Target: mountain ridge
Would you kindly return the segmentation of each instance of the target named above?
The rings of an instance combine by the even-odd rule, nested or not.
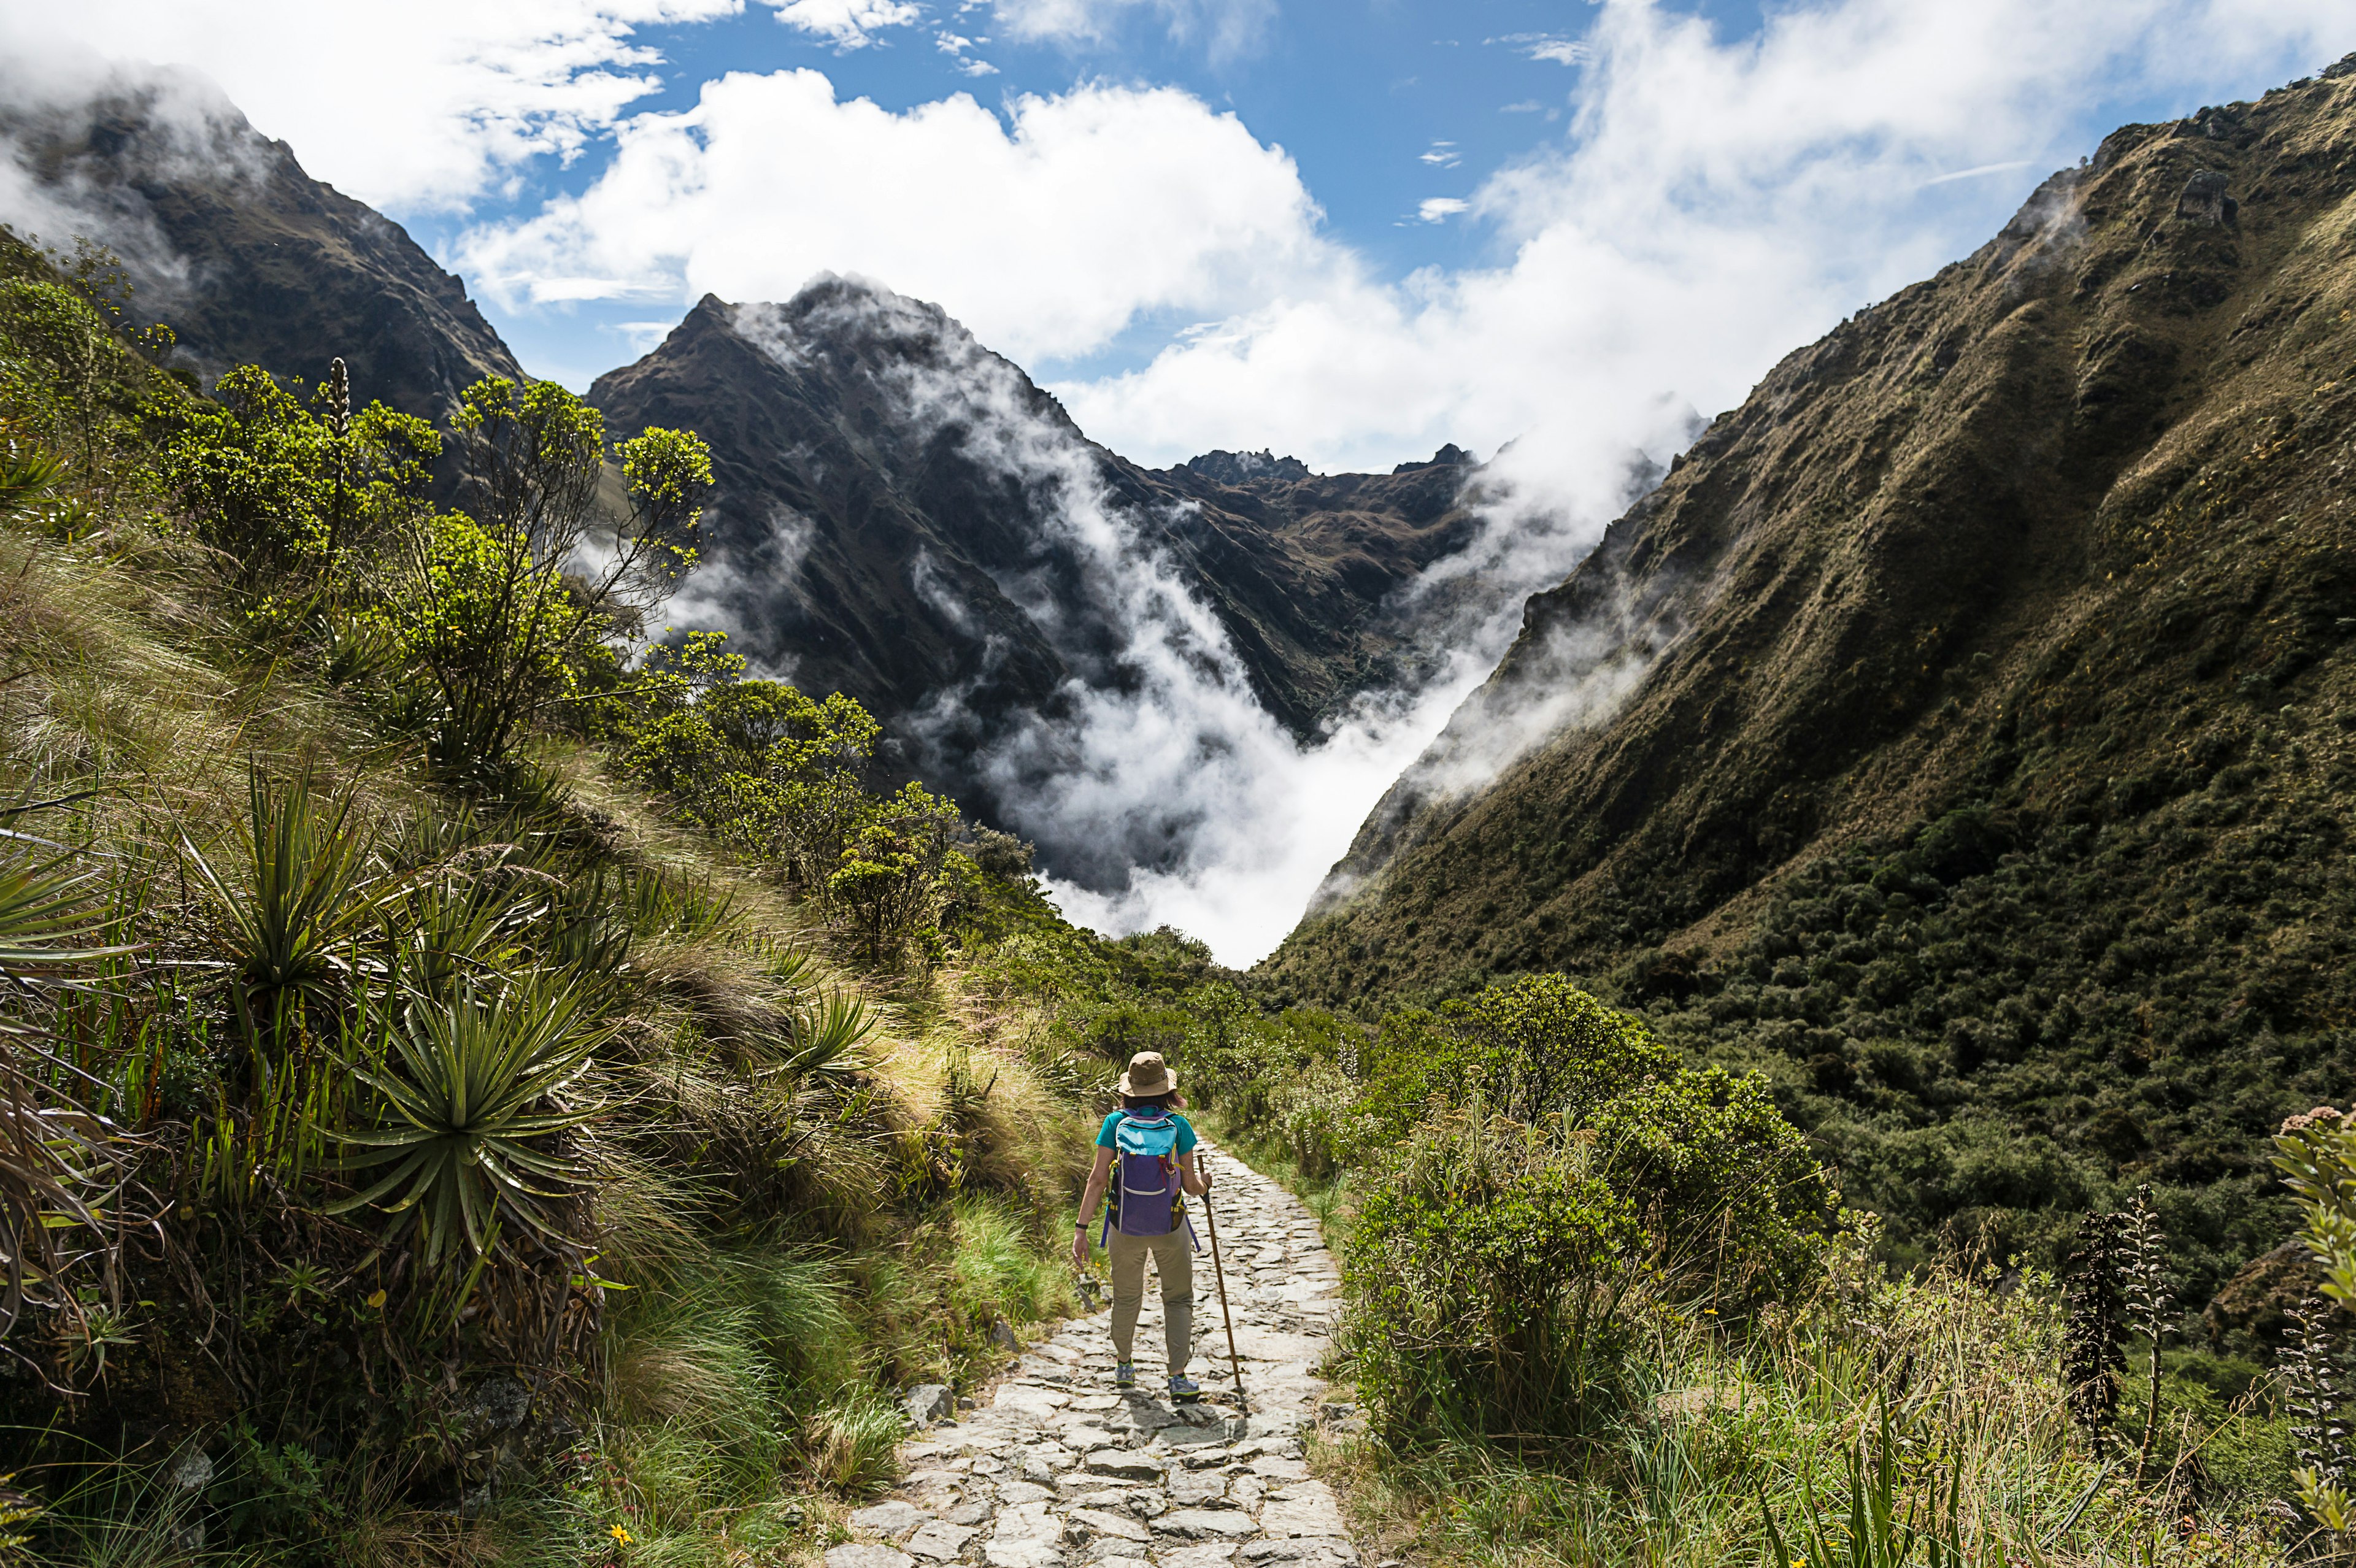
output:
[[[757,661],[814,688],[849,691],[885,722],[903,762],[993,818],[1009,815],[1008,765],[984,760],[1011,723],[1064,722],[1079,703],[1155,678],[1140,623],[1165,628],[1175,656],[1198,662],[1304,741],[1358,692],[1393,680],[1416,628],[1393,615],[1394,599],[1429,563],[1463,546],[1478,521],[1460,502],[1467,469],[1456,459],[1387,475],[1320,475],[1269,459],[1264,470],[1228,453],[1156,472],[1090,443],[1052,396],[938,309],[859,279],[825,278],[784,303],[732,304],[707,295],[654,352],[598,379],[588,394],[621,435],[654,423],[695,428],[712,444],[717,482],[709,527],[711,568],[691,586]],[[1117,887],[1131,865],[1157,863],[1171,848],[1143,835],[1101,849],[1042,843],[1056,869]]]
[[[96,94],[69,102],[29,98],[0,107],[0,136],[30,182],[25,223],[55,218],[114,246],[140,292],[133,304],[143,317],[166,319],[179,336],[176,360],[207,380],[237,363],[257,363],[280,375],[323,381],[331,358],[345,358],[357,397],[440,422],[466,384],[486,375],[524,379],[519,364],[453,274],[442,270],[397,222],[307,175],[287,144],[264,137],[210,84],[181,73],[158,71],[143,78],[119,74]]]
[[[2356,827],[2356,553],[2342,477],[2356,451],[2356,81],[2343,72],[2169,123],[2120,129],[2084,166],[2057,174],[1987,245],[1793,353],[1706,432],[1565,583],[1530,600],[1515,649],[1367,823],[1312,913],[1258,973],[1277,995],[1359,1008],[1457,994],[1499,974],[1558,968],[1589,977],[1702,1054],[1769,1071],[1785,1104],[1851,1172],[1858,1200],[1925,1231],[1962,1224],[1995,1254],[2136,1173],[2160,1182],[2218,1259],[2254,1245],[2270,1191],[2264,1141],[2281,1116],[2356,1089],[2348,964],[2356,887],[2340,859]],[[1497,717],[1578,696],[1617,670],[1584,721],[1499,739]]]

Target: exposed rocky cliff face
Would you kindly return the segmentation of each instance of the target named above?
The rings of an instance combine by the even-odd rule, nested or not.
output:
[[[711,523],[711,557],[680,611],[735,627],[746,652],[811,689],[851,692],[887,722],[907,762],[984,812],[1007,784],[981,777],[973,759],[1018,714],[1054,714],[1151,677],[1149,655],[1235,666],[1252,699],[1301,737],[1355,692],[1390,678],[1416,625],[1390,603],[1398,590],[1469,536],[1473,522],[1457,504],[1466,469],[1451,462],[1390,475],[1314,475],[1294,460],[1217,453],[1170,471],[1147,471],[1087,441],[1055,400],[937,309],[861,282],[825,279],[786,303],[732,305],[708,296],[652,355],[599,379],[589,394],[621,435],[650,424],[693,427],[712,444],[719,484]]]
[[[0,151],[16,167],[0,184],[0,219],[62,250],[79,234],[113,246],[138,285],[134,314],[170,324],[178,335],[182,360],[207,379],[239,362],[316,382],[338,355],[347,360],[356,395],[439,421],[466,384],[484,375],[519,377],[517,362],[454,275],[441,270],[396,222],[306,175],[287,144],[263,137],[204,82],[166,74],[126,80],[93,98],[48,103],[33,95],[0,101]]]
[[[1531,600],[1515,649],[1365,826],[1314,913],[1264,969],[1279,990],[1363,1008],[1521,969],[1568,967],[1644,1007],[1699,1050],[1767,1066],[1872,1207],[1984,1235],[1994,1254],[2114,1179],[2176,1183],[2185,1224],[2227,1256],[2267,1246],[2262,1137],[2280,1116],[2356,1088],[2348,837],[2356,825],[2356,80],[2340,73],[2176,123],[2118,131],[2085,166],[2055,175],[1987,246],[1791,356],[1705,434],[1565,583]]]

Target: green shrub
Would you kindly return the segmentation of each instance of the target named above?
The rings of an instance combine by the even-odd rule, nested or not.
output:
[[[1837,1194],[1800,1133],[1778,1113],[1763,1077],[1682,1068],[1662,1077],[1649,1077],[1594,1110],[1587,1122],[1603,1152],[1612,1184],[1636,1205],[1661,1256],[1669,1289],[1728,1305],[1794,1295],[1815,1273],[1837,1211]]]
[[[1368,1410],[1393,1442],[1453,1431],[1543,1440],[1581,1435],[1620,1409],[1624,1303],[1638,1280],[1644,1237],[1633,1205],[1603,1179],[1592,1142],[1495,1118],[1452,1111],[1419,1129],[1374,1171],[1344,1259],[1352,1304],[1344,1339]]]
[[[1838,1200],[1760,1077],[1682,1067],[1633,1018],[1605,1008],[1557,975],[1494,986],[1468,1003],[1393,1018],[1361,1058],[1366,1082],[1355,1101],[1342,1074],[1326,1060],[1296,1077],[1278,1120],[1304,1173],[1367,1158],[1363,1205],[1349,1250],[1350,1338],[1367,1402],[1395,1436],[1434,1428],[1554,1439],[1578,1435],[1617,1401],[1621,1310],[1634,1290],[1649,1300],[1737,1308],[1796,1291],[1819,1272]]]

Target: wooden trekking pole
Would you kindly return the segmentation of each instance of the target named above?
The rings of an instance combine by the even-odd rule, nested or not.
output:
[[[1203,1203],[1214,1256],[1215,1276],[1230,1353],[1231,1364],[1240,1409],[1248,1415],[1248,1409],[1233,1329],[1232,1314],[1229,1310],[1224,1279],[1224,1274],[1206,1168]]]

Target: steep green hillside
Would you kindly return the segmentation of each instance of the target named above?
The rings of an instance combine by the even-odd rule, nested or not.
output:
[[[2173,1224],[2207,1250],[2196,1285],[2279,1235],[2259,1141],[2286,1114],[2356,1090],[2348,832],[2356,806],[2356,549],[2347,485],[2356,434],[2356,80],[2346,70],[2176,123],[2120,130],[2085,166],[2056,175],[1990,244],[1792,356],[1708,432],[1563,586],[1532,600],[1514,652],[1370,820],[1314,912],[1264,970],[1278,992],[1361,1010],[1557,966],[1596,977],[1697,1054],[1769,1067],[1783,1100],[1843,1169],[1850,1200],[1888,1213],[1901,1238],[1979,1242],[2000,1260],[2122,1182],[2158,1181]]]
[[[606,457],[629,475],[635,515],[683,528],[698,487],[691,439],[607,448],[593,411],[555,387],[470,389],[474,517],[426,504],[435,432],[374,408],[343,432],[248,368],[203,399],[156,368],[95,300],[0,233],[0,1557],[54,1564],[338,1564],[801,1562],[839,1539],[848,1503],[892,1473],[908,1384],[969,1385],[999,1365],[1006,1334],[1076,1304],[1056,1254],[1087,1146],[1083,1108],[1105,1076],[1028,1024],[1029,1004],[978,999],[959,961],[962,923],[993,899],[1023,898],[1019,853],[968,840],[949,802],[859,787],[857,709],[740,679],[702,643],[693,705],[677,664],[624,670],[608,639],[633,603],[561,564],[565,513],[593,497]],[[529,478],[536,513],[501,506]]]

